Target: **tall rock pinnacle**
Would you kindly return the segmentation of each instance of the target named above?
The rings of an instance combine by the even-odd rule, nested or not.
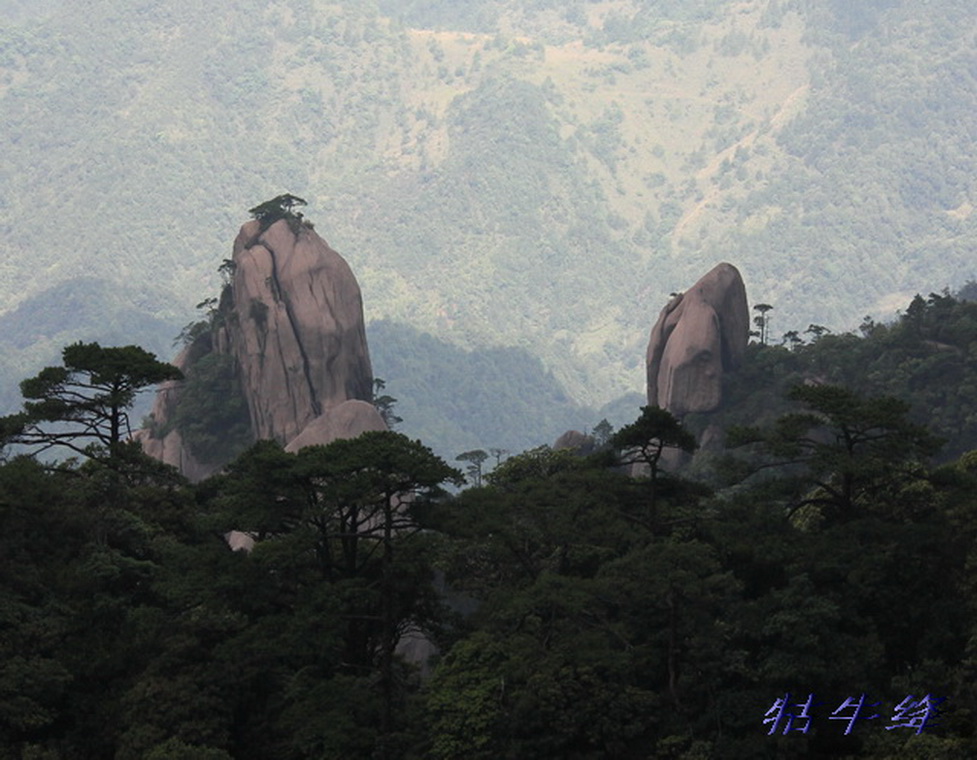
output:
[[[326,409],[349,399],[372,399],[372,370],[367,346],[360,289],[346,261],[309,227],[283,218],[262,231],[259,221],[244,224],[234,244],[232,293],[234,318],[225,323],[229,351],[236,359],[256,438],[273,438],[288,443]]]
[[[195,337],[178,358],[187,380],[161,386],[148,427],[136,434],[148,454],[175,466],[194,481],[210,475],[254,439],[275,439],[292,450],[387,427],[372,403],[373,377],[367,344],[360,289],[347,263],[299,215],[287,214],[275,220],[254,220],[243,225],[234,243],[230,269],[232,276],[208,322],[193,325]]]

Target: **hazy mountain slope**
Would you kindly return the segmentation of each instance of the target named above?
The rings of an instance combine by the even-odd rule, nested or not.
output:
[[[779,305],[790,299],[820,305],[820,316],[810,306],[800,313],[835,325],[851,316],[854,307],[888,319],[919,290],[927,292],[962,283],[975,272],[972,253],[975,241],[973,151],[977,62],[973,51],[977,14],[965,3],[948,3],[935,13],[921,14],[915,5],[887,2],[892,8],[870,25],[856,23],[845,33],[824,34],[830,50],[815,70],[807,107],[780,135],[779,142],[787,155],[771,174],[767,187],[755,187],[737,210],[730,245],[754,250],[748,264],[768,284],[764,299]],[[794,271],[777,281],[784,268],[777,256],[787,253],[794,263]]]
[[[914,291],[958,285],[973,273],[974,133],[974,10],[962,0],[931,0],[924,13],[908,2],[873,0],[860,3],[768,0],[643,3],[621,0],[603,2],[384,0],[378,3],[249,0],[196,10],[176,0],[147,4],[100,0],[87,4],[45,3],[29,14],[0,1],[0,309],[8,312],[50,288],[86,276],[105,282],[105,313],[83,311],[47,336],[51,343],[94,335],[116,315],[134,310],[178,327],[217,283],[216,271],[247,208],[286,189],[307,198],[318,232],[350,262],[363,287],[367,318],[401,320],[460,347],[515,345],[539,357],[574,400],[594,404],[640,388],[646,333],[670,291],[687,287],[718,260],[732,260],[744,274],[751,299],[774,303],[774,334],[814,322],[849,328],[868,312],[885,319]],[[49,348],[18,348],[12,340],[3,379],[9,386]],[[135,326],[131,342],[150,341],[149,327]]]
[[[631,394],[597,410],[575,403],[537,358],[524,349],[495,347],[468,351],[403,324],[383,320],[372,323],[368,335],[374,369],[379,378],[394,378],[383,391],[399,399],[394,411],[404,419],[396,428],[413,438],[420,438],[448,461],[459,453],[476,448],[501,448],[513,453],[544,444],[551,444],[569,428],[589,432],[604,417],[616,428],[633,421],[639,414],[639,407],[647,402],[643,394]]]
[[[98,341],[106,345],[128,345],[137,337],[145,348],[168,358],[173,349],[172,341],[173,335],[172,324],[153,316],[150,312],[119,301],[107,281],[92,278],[80,277],[61,282],[30,297],[0,316],[0,352],[4,356],[3,379],[8,381],[0,385],[0,408],[10,409],[20,405],[19,381],[35,373],[39,364],[59,364],[67,332],[71,327],[72,340]],[[139,411],[146,405],[141,403]]]

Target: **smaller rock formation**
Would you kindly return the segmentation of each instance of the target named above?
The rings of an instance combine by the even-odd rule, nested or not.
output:
[[[136,431],[133,435],[133,439],[138,441],[147,455],[176,468],[189,479],[195,482],[204,479],[215,472],[218,467],[198,461],[191,452],[184,442],[181,433],[171,423],[175,418],[183,381],[166,381],[158,387],[150,415],[154,427]],[[192,346],[180,353],[172,362],[185,376],[188,372],[188,368],[195,358]]]
[[[369,431],[383,431],[388,429],[381,415],[373,405],[364,401],[355,399],[347,401],[325,410],[322,415],[311,420],[301,433],[291,440],[285,448],[286,452],[296,452],[302,448],[315,445],[325,445],[339,439],[351,439]]]
[[[586,456],[593,453],[596,449],[596,442],[594,437],[576,430],[568,430],[558,437],[552,447],[555,450],[570,450],[575,454],[582,456]]]
[[[662,407],[680,418],[691,412],[712,412],[720,406],[722,398],[722,381],[724,373],[736,368],[743,359],[749,336],[749,312],[744,283],[738,270],[728,263],[721,263],[705,275],[686,292],[673,297],[661,312],[652,330],[647,351],[647,394],[649,405]]]

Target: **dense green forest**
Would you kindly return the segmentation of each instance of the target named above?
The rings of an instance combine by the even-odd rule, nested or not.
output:
[[[44,421],[71,420],[86,457],[50,464],[7,447],[0,471],[0,758],[519,758],[663,758],[846,757],[944,759],[972,757],[977,747],[973,669],[977,660],[977,463],[974,451],[977,303],[958,295],[917,296],[896,323],[864,322],[860,335],[833,335],[816,325],[783,346],[752,344],[743,369],[727,382],[726,451],[702,452],[682,469],[671,454],[694,449],[696,417],[685,426],[662,409],[642,408],[588,458],[542,446],[504,459],[474,485],[420,442],[390,431],[288,453],[274,442],[258,441],[215,476],[194,486],[105,431],[140,388],[171,373],[138,348],[68,347],[63,361],[24,383],[25,412],[0,419],[4,443],[66,432]],[[254,538],[252,551],[232,551],[224,538],[233,529]]]
[[[477,2],[246,0],[214,13],[173,0],[149,4],[104,0],[83,4],[52,0],[30,4],[0,1],[0,100],[4,170],[0,175],[0,404],[16,406],[16,381],[55,359],[61,346],[76,340],[114,341],[117,325],[136,326],[126,337],[163,356],[203,290],[217,286],[215,270],[252,202],[288,190],[307,198],[319,232],[349,260],[363,287],[368,320],[398,323],[466,351],[510,347],[535,355],[574,403],[596,408],[641,387],[641,356],[648,329],[670,292],[686,288],[720,259],[738,264],[754,300],[775,304],[778,334],[818,321],[837,331],[856,325],[865,313],[887,322],[918,290],[938,292],[972,277],[974,187],[971,5],[963,0],[930,0],[925,13],[904,1],[706,0],[687,2],[492,0]],[[66,313],[64,293],[86,293],[86,306]]]

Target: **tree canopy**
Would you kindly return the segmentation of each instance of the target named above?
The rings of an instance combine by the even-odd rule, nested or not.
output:
[[[461,474],[419,442],[387,430],[288,453],[275,441],[258,441],[208,481],[190,485],[168,469],[92,459],[51,469],[24,455],[0,463],[0,757],[226,758],[457,760],[462,758],[743,760],[763,756],[969,758],[977,751],[977,692],[971,675],[977,656],[977,461],[974,451],[938,467],[929,457],[936,442],[899,401],[825,384],[798,386],[787,395],[786,412],[740,433],[753,473],[715,491],[659,459],[670,450],[691,450],[695,444],[682,422],[653,406],[609,438],[613,447],[586,457],[542,447],[508,458],[476,485],[448,494],[445,484],[462,485]],[[812,702],[811,732],[769,733],[765,718],[778,700],[801,703]],[[923,734],[897,722],[899,705],[925,696],[941,705]],[[880,718],[846,724],[831,715],[862,696]],[[255,540],[249,551],[232,551],[223,535],[246,530]],[[462,462],[488,461],[477,449]],[[638,460],[649,470],[620,466]]]
[[[182,374],[176,367],[158,360],[155,355],[137,346],[103,347],[96,343],[79,343],[66,346],[62,352],[63,365],[43,368],[35,377],[24,380],[20,387],[25,400],[22,412],[0,419],[1,442],[33,446],[38,453],[59,445],[84,456],[93,453],[92,444],[114,454],[122,440],[131,435],[128,413],[137,393],[165,381],[182,379]]]
[[[758,471],[776,467],[789,475],[788,480],[792,485],[790,509],[813,507],[824,517],[851,519],[887,494],[894,498],[907,484],[919,479],[924,464],[940,449],[941,441],[923,426],[914,423],[908,418],[909,404],[892,397],[865,398],[846,388],[831,385],[804,384],[791,387],[788,398],[805,406],[806,410],[782,415],[768,428],[735,428],[730,431],[729,443],[734,446],[751,444],[762,457],[751,466]]]
[[[297,207],[307,205],[306,200],[285,192],[252,208],[248,212],[253,218],[261,222],[263,228],[269,226],[279,219],[286,218],[290,219],[301,218],[302,214],[293,210]]]

